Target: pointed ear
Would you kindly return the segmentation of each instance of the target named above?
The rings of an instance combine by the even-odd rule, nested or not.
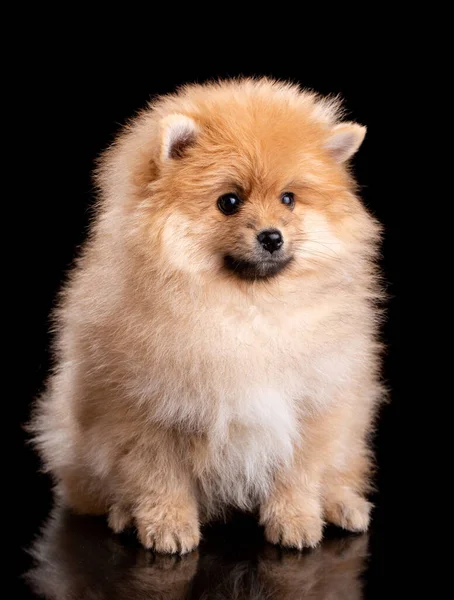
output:
[[[193,119],[183,114],[171,114],[164,118],[160,123],[161,139],[161,160],[164,162],[170,159],[176,159],[181,158],[184,154],[185,150],[195,142],[197,133],[197,125]]]
[[[328,138],[325,143],[325,146],[336,161],[340,163],[348,160],[354,155],[361,145],[364,139],[366,132],[366,128],[356,123],[347,122],[337,125],[332,129]]]

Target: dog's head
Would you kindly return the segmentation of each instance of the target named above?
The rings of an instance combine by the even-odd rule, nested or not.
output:
[[[156,253],[176,270],[246,281],[262,281],[314,271],[338,264],[345,254],[377,234],[376,226],[354,194],[354,183],[346,166],[363,141],[366,128],[351,122],[339,122],[339,103],[332,99],[324,99],[291,85],[264,80],[256,81],[247,80],[185,87],[179,93],[159,100],[140,116],[111,155],[123,157],[135,189],[141,199],[135,209],[146,228],[151,252]],[[101,171],[102,178],[112,173],[112,166]]]

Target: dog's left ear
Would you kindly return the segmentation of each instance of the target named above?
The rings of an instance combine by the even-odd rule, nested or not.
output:
[[[325,147],[337,162],[341,163],[350,159],[357,151],[363,142],[366,132],[366,127],[360,125],[352,122],[347,122],[337,125],[332,129],[328,138],[325,143]]]
[[[160,124],[161,140],[161,160],[164,162],[168,160],[177,159],[182,157],[188,147],[194,144],[196,137],[198,128],[194,120],[186,115],[180,114],[170,114],[162,120]]]

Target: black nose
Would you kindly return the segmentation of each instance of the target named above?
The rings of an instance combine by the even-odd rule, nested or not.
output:
[[[257,238],[262,247],[269,252],[272,253],[280,249],[283,244],[283,240],[282,235],[279,230],[275,229],[271,229],[260,232],[257,236]]]

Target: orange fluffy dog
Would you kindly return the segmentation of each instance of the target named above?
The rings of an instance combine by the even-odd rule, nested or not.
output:
[[[198,545],[200,523],[223,513],[229,506],[258,511],[268,541],[298,548],[317,545],[326,521],[357,532],[368,528],[370,505],[365,499],[371,462],[367,439],[382,392],[378,374],[377,303],[380,293],[374,264],[380,228],[355,195],[355,185],[345,165],[364,140],[365,127],[339,120],[339,102],[269,80],[243,80],[185,87],[176,94],[158,99],[128,125],[102,159],[97,175],[101,198],[90,238],[67,284],[56,317],[57,365],[34,418],[35,439],[48,470],[54,475],[57,495],[77,512],[107,514],[114,532],[134,523],[143,546],[167,553],[187,552]]]

